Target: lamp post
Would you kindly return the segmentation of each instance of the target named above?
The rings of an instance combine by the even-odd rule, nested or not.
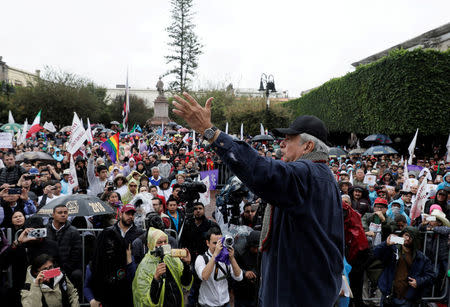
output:
[[[273,74],[268,76],[264,73],[261,75],[259,91],[263,92],[265,90],[266,104],[267,109],[269,109],[270,105],[269,95],[271,91],[272,93],[276,92]]]

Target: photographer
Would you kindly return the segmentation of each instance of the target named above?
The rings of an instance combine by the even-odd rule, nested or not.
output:
[[[163,306],[180,307],[184,306],[184,301],[182,288],[189,290],[192,283],[192,274],[189,266],[191,259],[189,251],[185,249],[187,256],[180,259],[167,255],[162,254],[160,247],[168,244],[168,237],[165,233],[158,229],[150,228],[148,232],[147,243],[149,252],[145,256],[139,265],[133,283],[133,299],[135,306]]]
[[[219,228],[213,227],[207,233],[206,244],[208,248],[207,252],[200,256],[198,256],[195,262],[195,270],[197,274],[202,280],[199,293],[199,302],[200,306],[214,307],[227,306],[229,302],[229,294],[227,278],[231,276],[234,280],[239,281],[243,280],[243,273],[235,259],[233,247],[226,247],[228,251],[228,264],[221,262],[216,262],[223,248],[222,239],[222,234]]]
[[[394,238],[399,238],[395,235],[390,235],[386,241],[375,247],[373,256],[382,261],[385,267],[378,281],[378,285],[382,293],[381,307],[389,303],[389,306],[418,306],[417,303],[420,299],[425,288],[432,284],[435,275],[433,269],[431,262],[418,248],[419,243],[418,232],[415,228],[408,226],[402,231],[400,238],[404,239],[404,243],[395,243]]]

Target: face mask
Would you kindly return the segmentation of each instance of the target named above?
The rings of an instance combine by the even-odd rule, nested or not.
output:
[[[400,212],[400,208],[396,207],[393,207],[391,211],[395,214],[398,214]]]

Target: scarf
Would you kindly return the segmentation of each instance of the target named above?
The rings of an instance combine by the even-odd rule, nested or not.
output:
[[[267,204],[266,209],[265,207],[263,222],[261,232],[259,248],[261,251],[265,251],[269,250],[272,233],[272,224],[274,209],[273,205]],[[303,156],[294,162],[305,160],[309,160],[316,163],[327,163],[328,159],[328,154],[321,152],[313,152],[302,155]]]

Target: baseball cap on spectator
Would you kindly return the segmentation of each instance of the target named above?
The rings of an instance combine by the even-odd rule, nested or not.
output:
[[[31,168],[29,171],[30,174],[39,174],[39,170],[35,168]]]
[[[388,207],[388,201],[386,199],[379,197],[377,198],[376,198],[374,202],[374,207],[376,204],[380,204],[386,206],[384,207]]]
[[[66,169],[63,171],[63,175],[70,175],[70,169]]]
[[[135,207],[131,204],[127,204],[123,206],[122,205],[121,212],[122,213],[126,213],[124,212],[132,211],[136,212],[136,211]]]

